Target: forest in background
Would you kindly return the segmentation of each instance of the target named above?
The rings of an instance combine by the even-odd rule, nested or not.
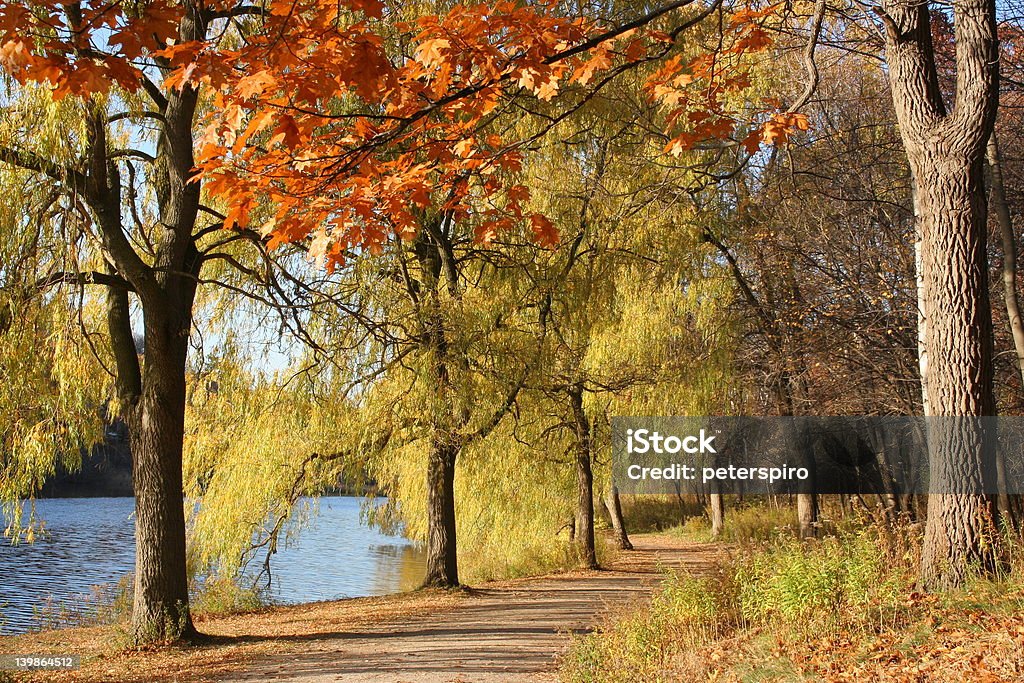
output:
[[[565,565],[597,566],[596,507],[606,506],[619,546],[629,545],[608,463],[611,415],[1017,415],[1024,395],[1024,332],[1018,311],[1016,226],[1021,207],[1020,24],[1015,6],[972,0],[952,4],[759,2],[409,4],[297,2],[152,2],[135,4],[20,2],[0,6],[0,62],[6,77],[0,132],[0,297],[2,494],[12,520],[59,466],[71,470],[115,418],[128,424],[138,510],[132,630],[137,641],[191,639],[189,576],[206,571],[229,577],[285,540],[299,500],[349,481],[375,480],[389,499],[370,521],[424,543],[430,587]],[[1014,499],[965,494],[881,501],[841,501],[842,517],[861,508],[880,525],[916,524],[914,574],[928,590],[958,589],[977,574],[1001,577],[1020,513]],[[928,435],[934,459],[973,475],[984,434]],[[823,536],[833,528],[819,511],[834,501],[796,499],[795,537]],[[698,500],[719,533],[728,527],[730,500]],[[5,530],[13,540],[34,532],[32,519]]]

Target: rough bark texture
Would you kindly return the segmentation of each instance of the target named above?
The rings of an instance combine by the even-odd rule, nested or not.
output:
[[[167,329],[147,328],[145,369],[141,395],[129,415],[129,429],[133,460],[133,480],[136,502],[136,546],[135,591],[133,606],[133,630],[137,641],[172,640],[189,636],[193,631],[188,606],[188,583],[185,549],[186,544],[182,481],[182,451],[185,404],[185,366],[190,322],[184,325],[180,322]]]
[[[431,448],[428,460],[428,483],[427,498],[428,526],[426,571],[423,586],[428,587],[454,588],[459,585],[457,553],[456,521],[454,487],[455,471],[458,449],[451,444],[435,443]]]
[[[592,461],[592,431],[583,406],[583,391],[581,386],[575,385],[568,390],[575,425],[576,437],[575,459],[577,486],[577,502],[575,520],[576,533],[573,542],[580,566],[584,568],[594,568],[598,567],[595,543]]]
[[[989,309],[986,252],[986,198],[983,185],[983,162],[986,142],[992,131],[997,101],[998,60],[994,1],[965,0],[954,5],[957,83],[954,106],[948,113],[937,79],[927,3],[888,0],[883,6],[891,90],[905,148],[912,171],[920,240],[923,315],[926,321],[924,344],[927,354],[927,399],[930,415],[972,417],[993,413],[991,313]],[[995,567],[995,544],[988,531],[992,528],[992,500],[981,492],[981,463],[985,434],[976,420],[932,420],[928,435],[930,465],[933,488],[947,491],[930,495],[922,559],[922,580],[929,589],[962,584],[973,566],[985,569]],[[975,493],[957,492],[973,485],[979,487]]]
[[[605,494],[604,503],[608,511],[618,547],[622,550],[633,550],[633,545],[629,539],[623,515],[620,498],[617,486],[614,483],[610,482]]]

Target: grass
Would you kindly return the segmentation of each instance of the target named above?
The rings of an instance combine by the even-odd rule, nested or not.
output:
[[[848,523],[833,536],[819,541],[801,542],[788,533],[751,532],[755,529],[745,518],[750,512],[737,515],[732,538],[769,535],[770,539],[741,542],[709,574],[670,573],[650,604],[607,621],[594,633],[576,638],[561,668],[564,683],[645,683],[705,681],[905,681],[1010,682],[1024,679],[1024,588],[1018,570],[994,580],[978,581],[960,592],[926,596],[916,590],[918,531],[914,526],[891,527]],[[1019,558],[1021,545],[1013,544]]]
[[[623,514],[629,533],[640,533],[657,532],[678,527],[690,519],[699,518],[704,515],[704,508],[692,496],[646,495],[635,496],[623,495],[621,499]]]
[[[726,515],[726,524],[719,539],[713,539],[711,535],[710,523],[705,515],[691,517],[684,522],[669,529],[669,533],[673,533],[692,541],[701,542],[709,542],[715,540],[731,543],[745,543],[767,541],[784,536],[794,536],[797,532],[795,510],[790,506],[763,506],[746,504],[748,505],[728,507]]]

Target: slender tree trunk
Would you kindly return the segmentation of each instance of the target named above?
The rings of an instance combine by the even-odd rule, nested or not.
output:
[[[988,141],[986,153],[989,166],[991,183],[990,198],[1000,232],[1003,260],[1002,272],[1003,280],[1003,297],[1017,360],[1017,366],[1021,376],[1021,385],[1024,389],[1024,325],[1020,313],[1016,283],[1017,275],[1017,253],[1016,240],[1009,205],[1007,201],[1000,155],[996,133],[993,132]],[[998,498],[998,510],[1004,524],[1011,528],[1017,528],[1019,521],[1019,497],[1007,493],[1006,467],[1002,452],[996,454],[1000,459],[997,464],[1000,478],[1000,492]]]
[[[720,537],[724,529],[725,517],[725,509],[723,497],[722,493],[712,493],[710,496],[710,507],[711,529],[712,537],[716,539]]]
[[[619,548],[623,550],[632,550],[633,546],[628,536],[625,523],[622,512],[620,497],[617,486],[612,482],[610,482],[606,492],[604,502],[609,514],[616,539]]]
[[[569,391],[569,395],[576,432],[576,455],[575,459],[577,486],[577,502],[575,520],[575,533],[574,544],[580,565],[585,568],[593,569],[598,567],[596,554],[594,520],[592,457],[592,435],[589,421],[584,410],[582,389],[581,385],[574,385]]]
[[[925,313],[924,279],[922,261],[922,245],[920,233],[920,223],[919,218],[916,222],[916,234],[914,246],[915,254],[915,274],[918,312],[917,339],[917,349],[922,411],[923,415],[930,415],[931,411],[928,394],[928,352],[925,341],[927,328],[927,320]],[[916,218],[920,216],[915,192],[914,209]]]
[[[1024,324],[1021,317],[1016,284],[1017,256],[1016,241],[1009,207],[1006,196],[1000,154],[995,132],[989,138],[986,153],[990,171],[991,187],[990,195],[1001,238],[1003,257],[1003,295],[1017,360],[1017,365],[1024,387]]]
[[[800,538],[814,538],[817,534],[818,508],[817,496],[813,494],[797,494],[797,513]]]
[[[576,462],[577,490],[576,528],[580,530],[575,539],[580,565],[584,568],[592,569],[598,566],[596,554],[594,526],[593,481],[590,454],[581,450],[577,454]]]
[[[800,538],[811,538],[817,536],[817,528],[819,507],[817,493],[812,491],[796,493],[798,532]],[[793,388],[794,380],[792,374],[787,370],[780,379],[778,390],[782,415],[795,416],[797,407],[793,398]],[[813,469],[813,463],[808,461],[807,466]]]
[[[423,585],[427,587],[451,588],[459,585],[457,554],[456,521],[454,487],[456,461],[459,449],[457,445],[436,440],[430,449],[427,477],[428,481],[427,498],[428,527],[426,572]]]

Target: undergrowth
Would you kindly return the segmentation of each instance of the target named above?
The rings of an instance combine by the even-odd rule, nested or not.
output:
[[[961,591],[937,596],[921,594],[916,587],[918,528],[911,526],[860,525],[818,541],[801,542],[790,534],[776,533],[770,540],[741,543],[709,571],[698,573],[670,573],[648,606],[614,616],[592,634],[576,637],[560,671],[564,683],[607,683],[681,681],[930,681],[1024,681],[1024,593],[1018,571],[976,583]],[[1007,542],[1017,563],[1022,555],[1019,542]]]

